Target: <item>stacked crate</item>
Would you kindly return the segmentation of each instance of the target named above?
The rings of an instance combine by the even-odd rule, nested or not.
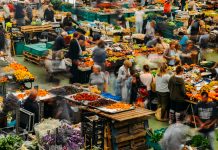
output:
[[[113,150],[142,150],[146,149],[146,144],[145,137],[146,133],[145,126],[145,120],[143,119],[139,119],[137,120],[133,120],[122,122],[116,122],[111,124],[112,140]]]
[[[94,146],[98,147],[102,149],[104,148],[104,119],[96,115],[86,115],[82,117],[82,131],[83,135],[85,138],[85,146],[87,150],[90,149],[94,148],[92,147]]]

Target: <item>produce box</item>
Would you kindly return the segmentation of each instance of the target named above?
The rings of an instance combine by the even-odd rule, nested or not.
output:
[[[52,42],[47,42],[46,45],[47,50],[48,49],[52,49],[54,44],[54,41],[50,41]]]
[[[44,43],[37,43],[39,44],[35,44],[25,45],[24,47],[24,51],[26,51],[30,53],[31,54],[38,56],[45,56],[48,52],[48,48],[46,48],[46,44]]]

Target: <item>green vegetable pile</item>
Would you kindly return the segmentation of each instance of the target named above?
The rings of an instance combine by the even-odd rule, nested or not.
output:
[[[119,26],[114,26],[114,30],[121,30],[121,27]]]
[[[209,148],[209,143],[208,139],[204,138],[202,135],[196,135],[192,137],[191,141],[191,145],[194,147],[198,147],[206,149]]]
[[[164,129],[156,130],[155,131],[151,137],[151,142],[156,143],[158,143],[162,138],[166,130],[167,129],[162,128]]]
[[[16,149],[20,148],[23,142],[22,138],[16,135],[8,135],[6,136],[0,137],[0,150],[16,150]]]

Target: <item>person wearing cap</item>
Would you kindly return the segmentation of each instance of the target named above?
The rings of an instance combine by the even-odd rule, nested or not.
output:
[[[48,7],[45,11],[44,14],[44,18],[46,22],[50,22],[48,21],[53,22],[54,22],[54,14],[53,5],[51,4],[50,3]]]
[[[75,25],[79,26],[79,22],[78,24],[72,17],[72,15],[69,11],[63,21],[63,26],[64,28],[68,26],[72,26],[72,23],[77,24]]]
[[[26,100],[24,101],[23,108],[27,110],[28,111],[29,111],[35,115],[34,122],[34,123],[38,123],[39,121],[39,106],[36,100],[38,92],[36,89],[32,89],[30,92],[30,94]]]

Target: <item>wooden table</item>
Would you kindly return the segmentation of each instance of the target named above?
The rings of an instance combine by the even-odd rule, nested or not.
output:
[[[155,112],[144,108],[138,107],[137,107],[133,110],[131,110],[127,111],[114,114],[112,114],[106,113],[96,109],[93,109],[81,106],[80,109],[86,110],[97,114],[107,118],[110,119],[121,122],[124,121],[130,120],[133,119],[141,118],[145,117],[149,117],[154,114],[155,114]]]

